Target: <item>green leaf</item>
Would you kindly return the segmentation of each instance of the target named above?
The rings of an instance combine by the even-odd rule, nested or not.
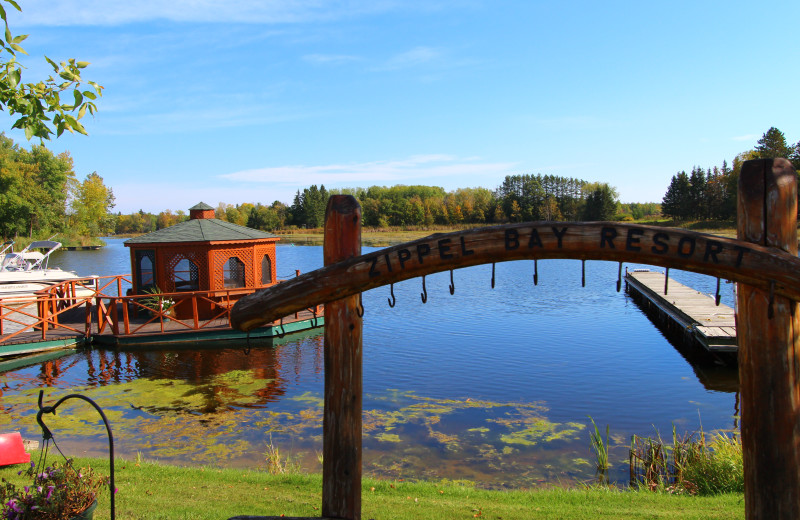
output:
[[[85,129],[72,115],[66,114],[64,117],[70,127],[76,131],[84,135],[88,135]]]
[[[28,140],[30,140],[33,136],[34,130],[30,125],[26,125],[24,129],[27,141]]]
[[[21,12],[22,10],[18,3],[14,0],[6,0],[7,2],[13,6],[19,11]]]
[[[10,47],[18,52],[22,53],[27,55],[28,53],[20,46],[16,44],[12,43],[10,43],[9,46]]]
[[[55,62],[54,62],[46,56],[45,57],[46,61],[53,67],[54,71],[58,72],[58,67]]]
[[[102,96],[102,91],[103,87],[93,81],[88,81],[88,84],[95,88],[96,92],[97,90],[98,95]]]
[[[0,4],[0,17],[7,25],[7,20],[6,13],[5,9]]]
[[[19,43],[27,39],[29,35],[25,34],[26,35],[19,35],[15,37],[12,41],[12,43]]]
[[[13,37],[8,26],[6,26],[5,31],[5,38],[6,42],[10,42],[13,41]]]
[[[88,98],[89,99],[94,100],[98,97],[95,94],[88,90],[83,92],[84,97]]]
[[[74,96],[75,102],[73,106],[73,107],[77,107],[81,105],[83,101],[83,97],[80,91],[76,89],[75,91],[74,89]]]
[[[78,119],[80,119],[84,117],[86,111],[87,105],[85,104],[83,105],[81,105],[81,106],[78,113]]]
[[[80,61],[76,63],[76,67],[80,69],[82,68],[86,68],[90,63],[91,62]]]

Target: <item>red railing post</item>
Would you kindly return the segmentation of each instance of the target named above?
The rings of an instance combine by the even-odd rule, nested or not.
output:
[[[117,298],[111,298],[109,304],[111,308],[112,326],[112,331],[114,335],[119,335],[119,322],[118,317]]]
[[[86,309],[85,318],[85,337],[87,338],[91,335],[92,323],[92,317],[91,313],[92,307],[92,303],[91,299],[87,299],[85,305]]]

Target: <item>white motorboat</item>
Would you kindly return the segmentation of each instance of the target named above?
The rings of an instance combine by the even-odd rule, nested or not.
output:
[[[6,247],[0,252],[0,298],[32,296],[37,292],[57,284],[70,280],[83,280],[76,289],[76,294],[71,296],[91,296],[97,286],[93,276],[89,281],[71,271],[66,271],[56,267],[49,267],[48,262],[50,255],[61,247],[61,243],[47,240],[33,242],[21,251],[13,253],[13,244],[5,243]],[[6,252],[10,247],[12,252]]]

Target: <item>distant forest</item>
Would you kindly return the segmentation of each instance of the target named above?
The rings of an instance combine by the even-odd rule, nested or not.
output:
[[[357,188],[329,191],[323,186],[314,185],[297,192],[291,206],[277,201],[269,205],[246,203],[237,205],[220,203],[216,209],[216,218],[266,231],[322,227],[327,198],[333,194],[351,194],[361,203],[364,226],[378,228],[477,225],[543,220],[614,220],[618,221],[667,220],[685,221],[708,220],[735,221],[738,177],[743,162],[750,159],[784,157],[792,161],[796,169],[800,169],[800,142],[790,146],[781,130],[771,127],[758,141],[755,148],[741,153],[728,163],[706,169],[696,166],[688,173],[681,171],[674,175],[661,202],[620,203],[615,189],[608,184],[555,176],[522,174],[506,176],[502,184],[494,190],[483,188],[465,188],[449,191],[433,186],[404,186]],[[188,218],[184,211],[166,211],[156,214],[141,212],[128,215],[116,214],[116,233],[144,233],[172,225]]]
[[[741,153],[735,157],[731,166],[725,160],[720,168],[716,166],[705,170],[695,166],[689,174],[682,170],[673,176],[661,204],[662,213],[666,217],[681,221],[694,220],[735,220],[737,209],[737,194],[739,174],[745,160],[782,157],[791,160],[796,170],[800,170],[800,142],[789,146],[783,133],[775,127],[771,127],[758,141],[755,148]]]
[[[216,209],[216,218],[260,230],[273,231],[301,228],[318,228],[322,226],[328,197],[333,194],[351,194],[358,200],[362,208],[363,226],[375,228],[474,225],[542,220],[631,220],[657,216],[660,211],[659,204],[620,204],[616,190],[606,183],[591,183],[584,180],[546,175],[508,175],[495,191],[484,188],[464,188],[449,192],[440,187],[430,186],[403,186],[358,188],[337,190],[328,190],[323,186],[314,185],[297,192],[290,206],[277,201],[269,205],[247,203],[235,205],[220,203]],[[128,215],[117,214],[116,233],[145,233],[175,224],[189,217],[182,211],[172,212],[168,210],[157,214],[141,212]]]

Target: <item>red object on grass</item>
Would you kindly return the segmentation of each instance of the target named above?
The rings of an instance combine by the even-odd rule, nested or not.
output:
[[[4,466],[25,463],[30,463],[30,455],[25,451],[21,435],[19,432],[8,433],[0,434],[0,466]]]

